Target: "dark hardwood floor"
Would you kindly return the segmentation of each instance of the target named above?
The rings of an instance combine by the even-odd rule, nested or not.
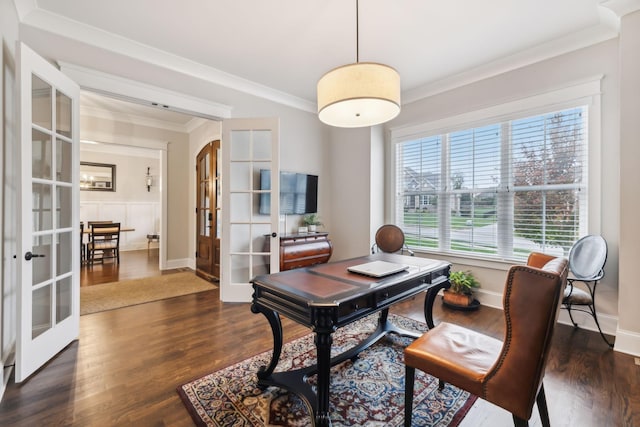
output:
[[[271,348],[272,344],[271,331],[264,316],[251,314],[248,304],[224,304],[219,301],[219,290],[215,290],[83,316],[80,322],[80,337],[23,384],[9,384],[0,406],[0,426],[193,426],[192,421],[174,389],[181,384]],[[545,385],[552,426],[600,427],[607,426],[640,426],[640,366],[635,365],[633,357],[609,350],[596,333],[558,324],[545,379]],[[499,310],[483,307],[475,313],[458,312],[443,308],[438,300],[434,315],[436,322],[444,320],[464,325],[500,338],[503,332],[502,316]],[[479,400],[463,422],[463,426],[512,426],[511,416],[502,410]],[[421,297],[393,306],[392,312],[423,320]],[[307,329],[283,318],[285,341],[308,333]],[[541,425],[535,409],[532,425]],[[133,272],[147,268],[142,265]]]
[[[159,268],[159,250],[157,248],[149,250],[141,250],[121,252],[119,265],[110,258],[103,263],[96,263],[91,266],[85,265],[81,267],[80,274],[80,286],[88,286],[105,283],[160,275],[174,273],[178,271],[183,271],[189,269],[178,269],[161,271]]]

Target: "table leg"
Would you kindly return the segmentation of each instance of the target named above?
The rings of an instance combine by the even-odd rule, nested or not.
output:
[[[315,416],[316,426],[326,427],[331,425],[329,410],[330,376],[332,339],[331,332],[323,331],[316,333],[315,342],[317,349],[317,406]]]
[[[277,365],[281,354],[283,342],[283,334],[281,321],[278,313],[252,303],[251,310],[254,313],[262,313],[267,318],[272,330],[274,346],[272,357],[270,363],[267,367],[261,366],[257,374],[259,379],[264,379],[270,377]]]

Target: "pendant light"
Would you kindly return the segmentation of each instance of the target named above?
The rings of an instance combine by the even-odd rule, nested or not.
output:
[[[359,62],[359,6],[356,0],[356,63],[348,64],[334,69],[328,72],[318,81],[317,88],[318,116],[321,121],[332,126],[350,128],[372,126],[386,122],[396,117],[400,111],[400,76],[394,68],[380,63],[364,62]]]

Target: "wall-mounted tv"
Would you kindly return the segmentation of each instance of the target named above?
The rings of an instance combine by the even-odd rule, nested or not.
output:
[[[298,214],[317,213],[317,208],[318,176],[299,173],[280,171],[280,214]],[[259,201],[259,213],[267,215],[270,214],[270,210],[271,194],[260,194]],[[260,172],[260,190],[270,190],[271,176],[271,171],[263,168]]]

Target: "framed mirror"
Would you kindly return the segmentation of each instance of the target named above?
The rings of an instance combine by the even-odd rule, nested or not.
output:
[[[112,164],[108,164],[88,162],[80,162],[80,190],[89,191],[110,191],[115,192],[116,174],[116,165]]]

